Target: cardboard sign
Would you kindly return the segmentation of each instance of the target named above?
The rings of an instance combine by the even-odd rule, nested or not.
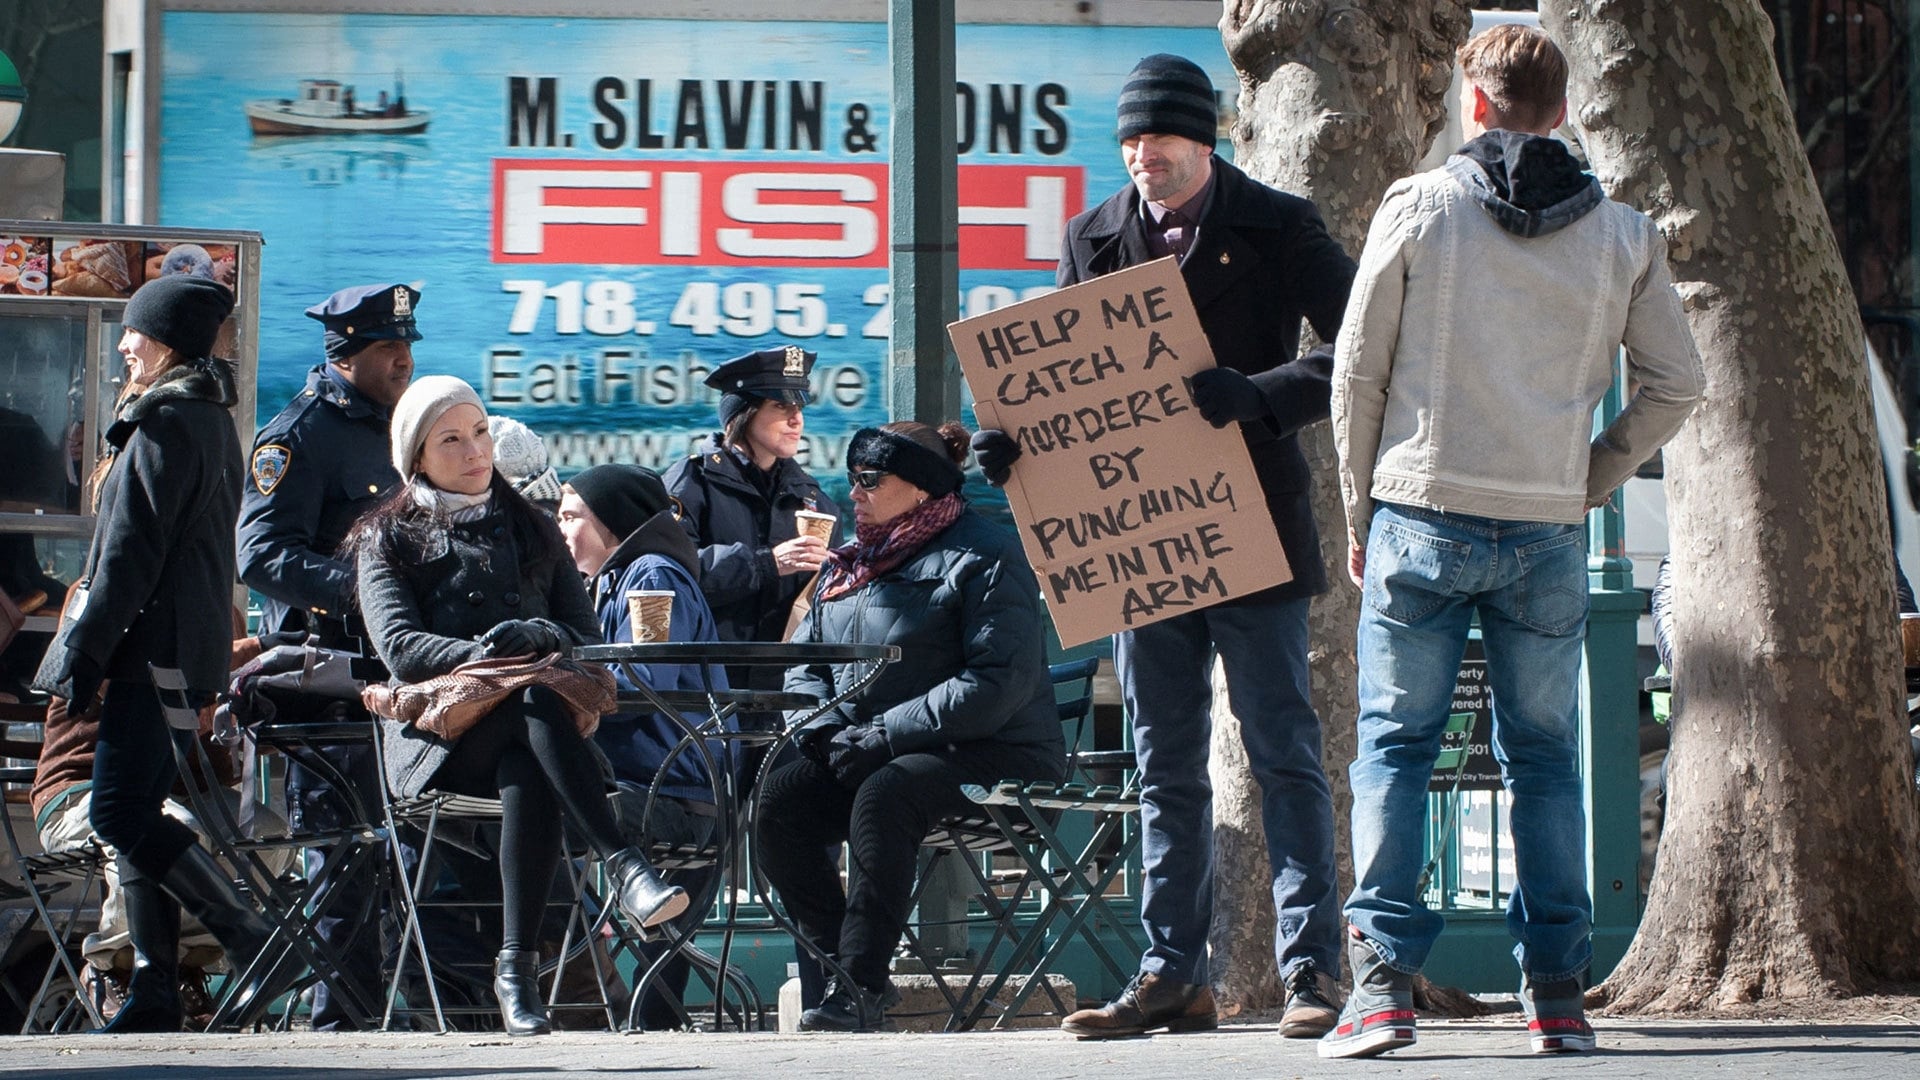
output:
[[[984,427],[1003,429],[1022,446],[1005,492],[1063,645],[1071,646],[1283,583],[1292,577],[1243,438],[1235,425],[1216,430],[1203,419],[1191,401],[1188,378],[1215,364],[1175,261],[1168,257],[952,324],[948,330]]]

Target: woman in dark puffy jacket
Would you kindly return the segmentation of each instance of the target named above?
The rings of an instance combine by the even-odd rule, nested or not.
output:
[[[182,906],[212,932],[240,973],[270,941],[274,929],[188,828],[161,810],[177,776],[171,730],[161,710],[148,664],[182,672],[195,707],[210,700],[226,681],[231,635],[226,620],[207,616],[229,610],[235,577],[235,532],[244,468],[231,410],[238,400],[231,365],[210,355],[234,300],[228,289],[208,280],[173,275],[145,284],[125,306],[120,352],[128,362],[128,384],[106,436],[108,450],[94,478],[96,525],[83,581],[74,589],[34,685],[69,702],[91,703],[104,680],[108,688],[100,710],[93,764],[91,821],[95,834],[117,851],[136,952],[153,961],[136,972],[130,995],[109,1032],[178,1031],[183,1017],[170,956]],[[284,969],[252,971],[233,992],[233,1014],[243,1025],[253,1022],[301,973]]]
[[[905,924],[919,845],[938,819],[971,809],[960,785],[1056,778],[1064,769],[1065,749],[1048,676],[1038,586],[1015,536],[968,509],[960,493],[969,435],[962,426],[898,422],[857,432],[847,450],[856,522],[855,542],[830,552],[796,641],[896,644],[902,655],[867,690],[795,735],[802,759],[775,769],[765,782],[758,858],[802,934],[840,963],[850,980],[831,978],[824,1001],[800,1017],[803,1030],[872,1030],[880,1025],[891,996],[886,964]],[[851,668],[811,667],[790,670],[785,688],[827,699],[857,678]],[[854,866],[852,893],[843,896],[827,845],[847,840]]]
[[[474,388],[454,377],[431,376],[414,381],[393,409],[390,440],[402,487],[363,521],[349,542],[356,555],[361,607],[378,655],[399,683],[420,683],[482,658],[545,655],[600,641],[596,616],[555,523],[518,493],[494,468],[487,416]],[[463,735],[417,785],[500,799],[503,810],[499,858],[502,881],[504,940],[495,968],[494,988],[509,1035],[544,1035],[551,1027],[536,981],[538,928],[562,852],[562,814],[577,827],[600,855],[622,910],[644,927],[668,921],[687,907],[685,890],[663,883],[639,850],[627,847],[616,825],[598,761],[557,693],[539,686],[508,698]],[[432,743],[407,742],[431,761]]]

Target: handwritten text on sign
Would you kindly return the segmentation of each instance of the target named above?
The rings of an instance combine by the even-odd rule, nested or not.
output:
[[[1217,431],[1202,419],[1190,400],[1188,378],[1214,363],[1176,264],[1169,257],[950,325],[949,331],[983,426],[1006,430],[1022,450],[1006,491],[1063,645],[1069,646],[1282,583],[1291,577],[1242,437],[1235,426]]]

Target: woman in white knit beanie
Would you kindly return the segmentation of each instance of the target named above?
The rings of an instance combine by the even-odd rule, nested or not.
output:
[[[349,542],[358,570],[360,605],[376,650],[398,683],[421,683],[481,659],[568,654],[575,646],[600,642],[597,617],[555,523],[518,493],[493,465],[494,443],[482,401],[472,387],[456,377],[432,376],[416,379],[394,407],[390,429],[394,464],[405,484],[364,519]],[[447,749],[428,740],[395,738],[396,746],[417,751],[404,761],[387,754],[388,784],[403,796],[428,788],[501,799],[503,814],[499,858],[503,897],[503,947],[496,961],[494,988],[509,1035],[546,1034],[551,1028],[536,979],[538,927],[563,848],[562,821],[571,821],[599,854],[621,909],[641,927],[664,923],[688,907],[686,892],[659,879],[641,850],[627,846],[617,827],[596,757],[562,699],[543,686],[507,698]]]

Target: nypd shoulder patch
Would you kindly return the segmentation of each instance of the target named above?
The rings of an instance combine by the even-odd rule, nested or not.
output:
[[[278,444],[267,444],[256,449],[251,460],[251,473],[254,484],[259,493],[264,496],[270,495],[285,475],[291,456],[289,448]]]

